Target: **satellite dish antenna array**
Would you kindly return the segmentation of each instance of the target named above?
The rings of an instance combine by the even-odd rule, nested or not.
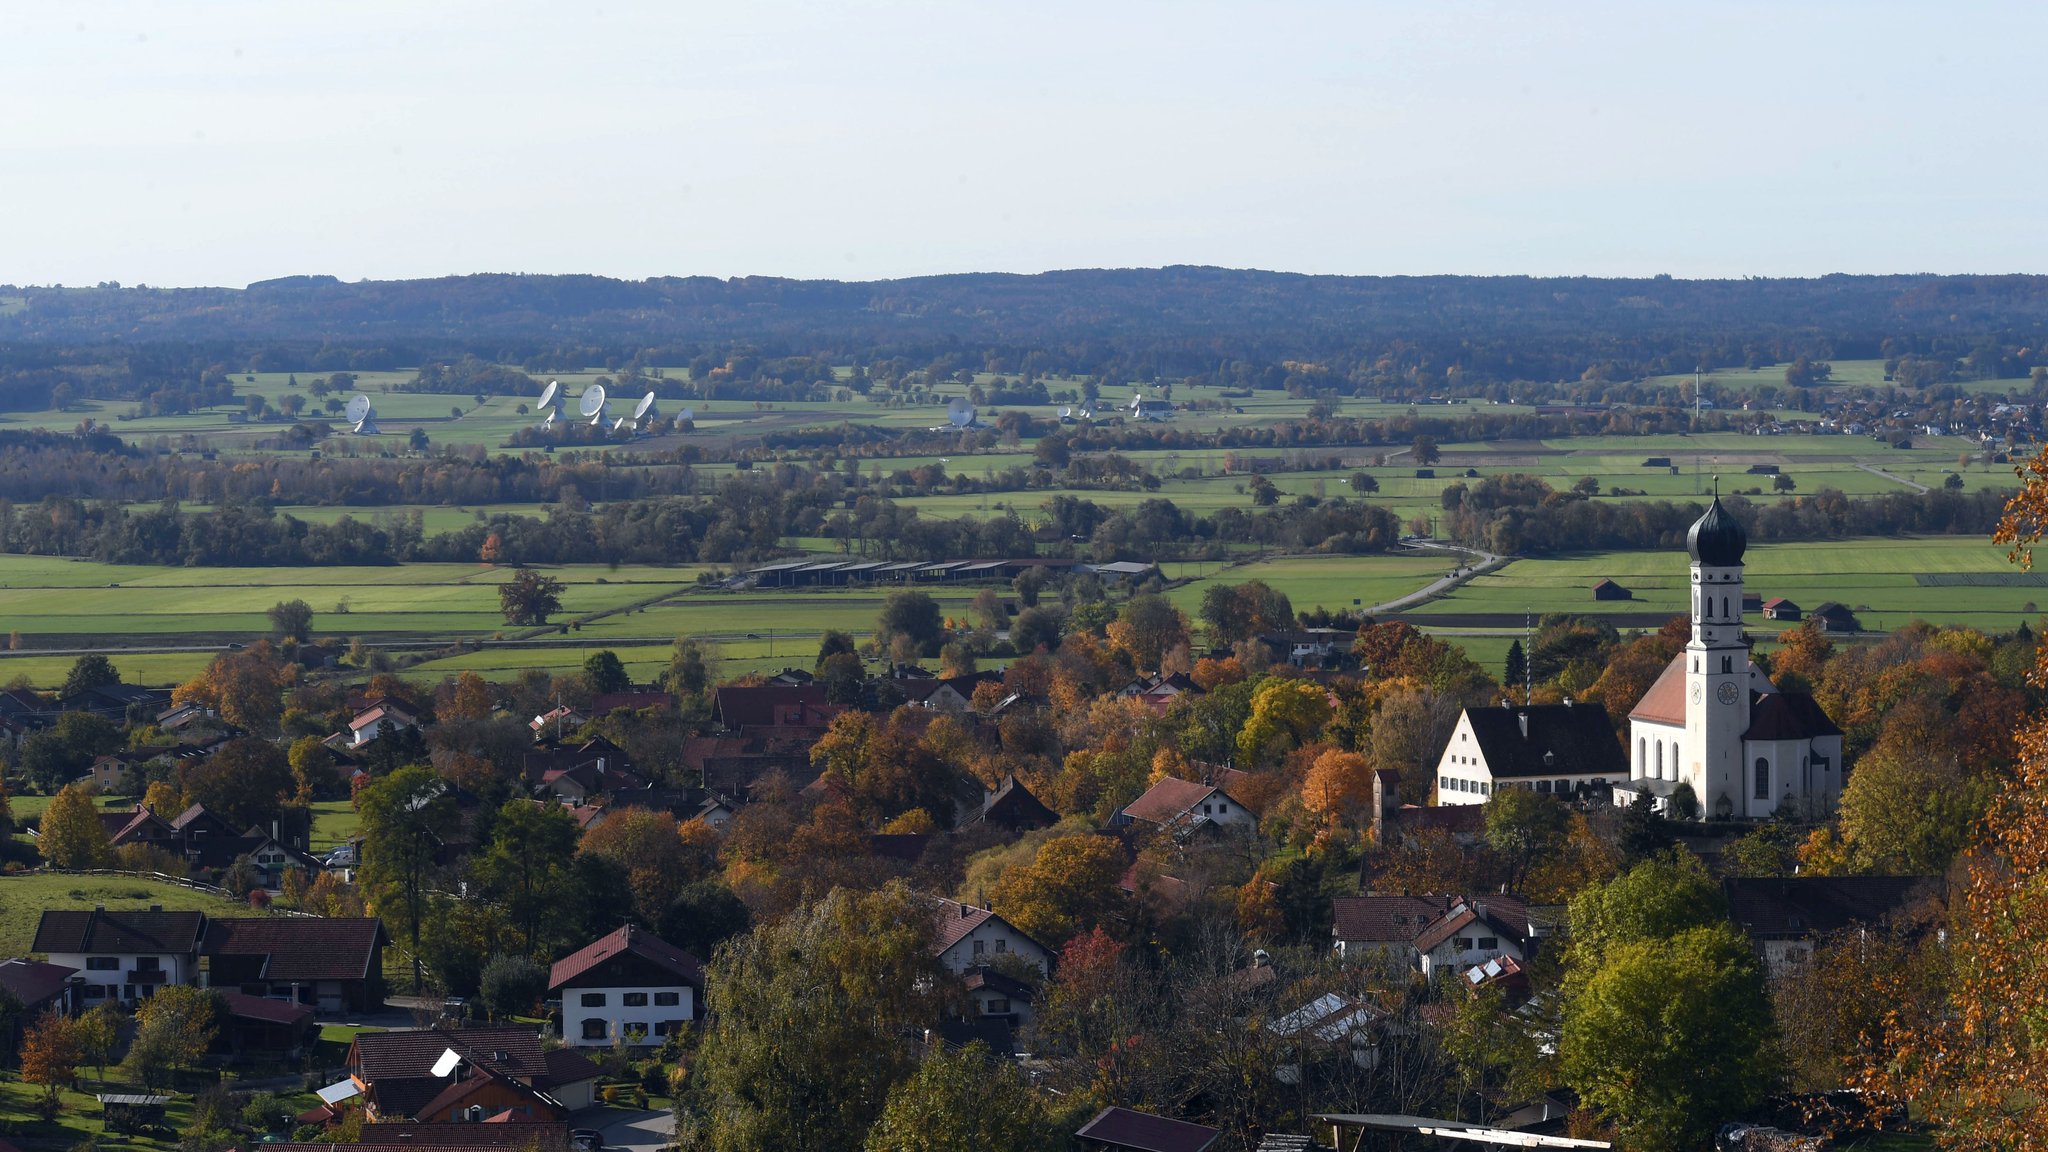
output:
[[[957,398],[948,404],[948,420],[956,428],[968,428],[974,424],[976,413],[974,405],[965,399]]]
[[[630,426],[637,429],[644,420],[658,419],[658,415],[656,410],[657,400],[655,392],[650,390],[637,403],[630,419]]]
[[[346,410],[346,416],[352,427],[354,433],[360,435],[375,435],[380,434],[375,422],[375,412],[367,395],[358,394],[350,400]]]
[[[579,411],[582,416],[589,419],[590,425],[602,427],[606,393],[602,385],[593,384],[582,393],[579,400]]]
[[[560,390],[559,381],[550,381],[545,388],[538,403],[539,409],[548,409],[552,407],[559,396]]]

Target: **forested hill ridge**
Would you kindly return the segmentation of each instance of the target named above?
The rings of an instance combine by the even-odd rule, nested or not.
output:
[[[979,273],[864,282],[691,276],[628,281],[593,276],[495,275],[346,283],[329,276],[290,276],[242,288],[0,287],[0,341],[42,343],[231,341],[386,347],[399,363],[455,348],[523,359],[552,348],[750,344],[765,354],[918,355],[963,348],[1041,354],[1047,371],[1111,371],[1133,378],[1214,370],[1220,362],[1308,358],[1350,365],[1393,357],[1501,379],[1565,380],[1596,372],[1628,376],[1797,358],[1871,358],[1933,353],[1960,359],[1999,349],[2007,359],[2048,344],[2048,277],[1903,275],[1724,280],[1491,277],[1344,277],[1178,266],[1159,269],[1074,270],[1025,275]]]

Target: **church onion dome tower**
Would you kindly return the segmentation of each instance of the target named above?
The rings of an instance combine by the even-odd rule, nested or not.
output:
[[[1741,565],[1746,547],[1746,533],[1735,516],[1726,509],[1717,494],[1708,512],[1693,524],[1688,534],[1688,549],[1692,559],[1701,564],[1714,567],[1731,567]]]

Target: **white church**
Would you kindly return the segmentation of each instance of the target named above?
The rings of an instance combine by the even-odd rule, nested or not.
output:
[[[1690,528],[1691,638],[1629,715],[1630,780],[1614,787],[1614,801],[1621,806],[1645,800],[1664,810],[1682,786],[1689,785],[1702,818],[1764,819],[1782,810],[1809,818],[1833,813],[1843,786],[1842,733],[1809,694],[1780,692],[1750,658],[1743,623],[1743,563],[1747,534],[1716,496],[1711,508]]]

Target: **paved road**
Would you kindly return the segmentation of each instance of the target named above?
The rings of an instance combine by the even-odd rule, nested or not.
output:
[[[1374,616],[1401,611],[1406,608],[1426,601],[1506,563],[1505,558],[1479,550],[1430,542],[1416,542],[1410,547],[1477,558],[1475,562],[1463,565],[1453,573],[1440,578],[1416,592],[1364,609],[1364,615]]]
[[[603,1133],[606,1149],[628,1149],[634,1152],[657,1152],[668,1145],[673,1137],[675,1118],[672,1110],[630,1110],[607,1107],[599,1107],[573,1115],[571,1122],[572,1128],[595,1128]]]
[[[1931,487],[1903,477],[1869,464],[1858,463],[1856,467],[1872,474],[1898,483],[1913,489],[1919,494],[1926,494]]]

